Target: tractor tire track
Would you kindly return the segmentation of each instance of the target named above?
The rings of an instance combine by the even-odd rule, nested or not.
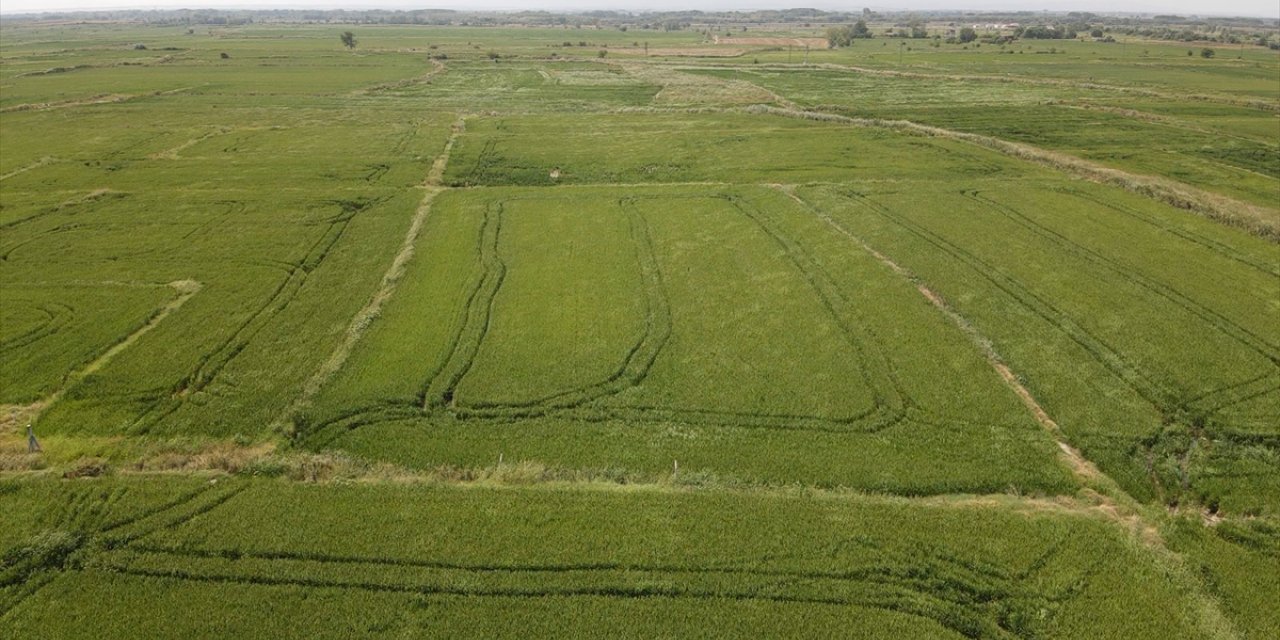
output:
[[[0,341],[0,354],[5,354],[11,351],[28,345],[50,335],[54,335],[74,319],[75,313],[71,306],[60,303],[50,303],[37,308],[46,317],[37,325],[19,335],[10,337]],[[8,303],[13,305],[14,301],[11,298]]]
[[[23,408],[11,417],[15,420],[25,420],[33,423],[51,406],[60,400],[67,391],[85,378],[99,370],[155,327],[168,316],[179,309],[203,287],[200,283],[190,280],[172,282],[168,285],[176,290],[178,295],[172,300],[155,311],[145,322],[113,344],[80,368],[67,374],[58,388],[43,398]]]
[[[495,299],[506,275],[506,266],[498,251],[503,213],[503,202],[494,202],[487,207],[480,233],[479,251],[480,275],[471,291],[463,310],[465,318],[459,327],[447,357],[432,377],[422,395],[424,409],[450,408],[454,406],[454,396],[458,385],[472,367],[481,343],[489,331]]]
[[[646,308],[644,328],[639,338],[628,350],[619,366],[604,380],[520,402],[492,402],[456,403],[455,413],[462,417],[533,417],[564,409],[574,408],[600,398],[619,393],[628,388],[638,386],[644,379],[668,340],[672,331],[670,309],[647,223],[630,200],[623,200],[618,203],[628,219],[630,237],[636,250],[637,267],[641,274]]]
[[[381,200],[370,200],[333,202],[343,208],[342,212],[322,222],[328,224],[323,234],[311,246],[300,262],[287,268],[287,275],[272,292],[262,306],[257,309],[211,352],[201,357],[194,368],[178,382],[173,393],[148,407],[128,429],[133,434],[145,434],[165,419],[183,407],[191,395],[205,390],[218,376],[249,344],[260,331],[289,306],[305,285],[310,274],[319,267],[342,238],[357,214]]]
[[[1202,304],[1170,286],[1146,275],[1135,268],[1083,245],[1052,229],[1009,206],[985,196],[976,191],[961,192],[966,198],[997,211],[1013,222],[1056,245],[1067,252],[1094,264],[1105,267],[1130,282],[1170,302],[1184,311],[1198,318],[1235,341],[1265,358],[1275,367],[1280,368],[1280,349],[1265,338],[1239,325],[1207,306]]]
[[[1145,373],[1131,363],[1117,350],[1082,327],[1050,302],[1032,291],[1020,282],[955,244],[860,194],[844,189],[838,189],[842,196],[860,204],[893,224],[971,269],[996,288],[1060,331],[1134,391],[1149,404],[1163,414],[1170,413],[1163,400],[1172,396],[1169,391],[1149,380]],[[944,304],[939,296],[930,290],[926,295],[935,305]]]
[[[1280,262],[1276,263],[1260,262],[1230,246],[1195,232],[1174,225],[1163,223],[1157,218],[1141,212],[1131,207],[1108,201],[1096,195],[1077,188],[1065,187],[1057,190],[1060,193],[1101,206],[1144,223],[1189,242],[1200,246],[1224,258],[1252,268],[1265,274],[1280,277]]]

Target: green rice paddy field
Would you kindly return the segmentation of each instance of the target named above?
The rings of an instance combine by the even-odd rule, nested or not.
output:
[[[901,51],[876,39],[798,59],[784,47],[706,43],[696,31],[358,26],[359,46],[345,51],[336,25],[200,27],[0,22],[0,638],[425,637],[1277,638],[1280,629],[1280,259],[1280,54],[1257,47],[1207,60],[1160,42],[1031,44]],[[27,452],[30,425],[43,451]]]

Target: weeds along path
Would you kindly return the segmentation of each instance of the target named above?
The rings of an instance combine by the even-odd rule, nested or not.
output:
[[[5,407],[0,412],[0,434],[19,429],[26,424],[33,422],[49,407],[58,401],[70,387],[86,377],[98,371],[144,335],[149,332],[201,290],[202,284],[193,280],[183,280],[169,283],[165,285],[175,289],[178,295],[172,300],[160,308],[142,325],[118,341],[81,368],[65,376],[62,385],[49,395],[29,405],[12,405]]]
[[[1066,154],[988,136],[924,125],[910,121],[855,118],[820,112],[778,108],[766,105],[754,105],[746,110],[752,113],[764,113],[812,120],[833,122],[862,127],[886,129],[928,137],[944,138],[967,142],[1097,183],[1118,187],[1247,231],[1275,243],[1280,243],[1280,209],[1263,207],[1209,192],[1169,179],[1125,172]]]
[[[314,397],[328,380],[332,378],[348,359],[355,345],[375,318],[379,315],[384,304],[393,295],[413,256],[416,243],[436,197],[448,188],[443,186],[443,177],[452,150],[458,138],[465,130],[466,115],[462,115],[453,124],[451,133],[440,155],[436,157],[421,187],[425,192],[399,249],[385,273],[378,289],[366,304],[355,315],[345,331],[343,340],[314,374],[305,383],[300,394],[273,426],[277,428],[288,428],[292,416],[309,406]]]

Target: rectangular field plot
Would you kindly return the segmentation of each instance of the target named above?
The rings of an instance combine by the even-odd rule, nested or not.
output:
[[[454,149],[445,181],[453,185],[509,185],[542,186],[556,184],[717,182],[736,183],[798,183],[815,181],[1010,178],[1041,172],[1030,165],[963,143],[945,139],[915,137],[887,131],[843,126],[758,114],[611,114],[583,116],[565,115],[467,119],[467,130]]]
[[[653,472],[674,464],[760,481],[808,481],[917,493],[1002,490],[1010,486],[1053,492],[1071,485],[1050,440],[960,330],[929,305],[912,286],[778,190],[759,188],[581,189],[562,191],[488,189],[446,193],[436,202],[397,294],[299,426],[303,441],[313,448],[341,447],[414,466],[488,464],[503,454],[557,465]]]
[[[1280,417],[1280,312],[1275,296],[1280,287],[1280,260],[1275,247],[1259,239],[1114,190],[1071,183],[1020,184],[1017,191],[820,187],[799,189],[802,197],[927,282],[988,337],[1077,444],[1136,495],[1175,503],[1184,492],[1202,502],[1246,512],[1273,511],[1280,502],[1277,460]]]
[[[157,508],[128,509],[128,494],[116,506],[135,515],[80,529],[81,561],[63,571],[38,574],[46,585],[8,604],[0,628],[12,634],[178,636],[243,624],[247,633],[328,637],[474,634],[520,637],[535,633],[621,637],[716,636],[1001,638],[1022,637],[1199,637],[1204,632],[1184,585],[1110,523],[1086,515],[1013,499],[920,501],[800,492],[695,492],[669,489],[433,487],[417,485],[307,485],[233,480],[192,492]]]

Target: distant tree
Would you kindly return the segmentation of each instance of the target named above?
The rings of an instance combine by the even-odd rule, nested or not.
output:
[[[1201,57],[1207,59],[1215,57],[1215,51],[1210,48],[1203,48],[1200,52]]]
[[[827,29],[826,34],[829,48],[834,48],[850,46],[855,39],[870,38],[872,35],[865,22],[860,20],[852,26],[848,25],[841,27],[831,27]]]
[[[348,49],[353,49],[357,46],[357,41],[352,31],[345,31],[340,36],[342,44]]]
[[[976,31],[971,27],[962,27],[959,32],[959,41],[962,43],[968,43],[976,40],[977,36]]]
[[[225,60],[230,58],[229,54],[225,52],[221,52],[223,53],[220,53],[220,58]]]
[[[851,42],[851,30],[847,27],[829,27],[826,32],[828,47],[833,49],[839,47],[848,46]]]
[[[608,52],[606,50],[602,49],[598,51],[597,57],[600,58],[604,58],[606,57]]]
[[[1103,30],[1099,28],[1095,28],[1090,32],[1090,36],[1094,38],[1103,38],[1104,34]]]

